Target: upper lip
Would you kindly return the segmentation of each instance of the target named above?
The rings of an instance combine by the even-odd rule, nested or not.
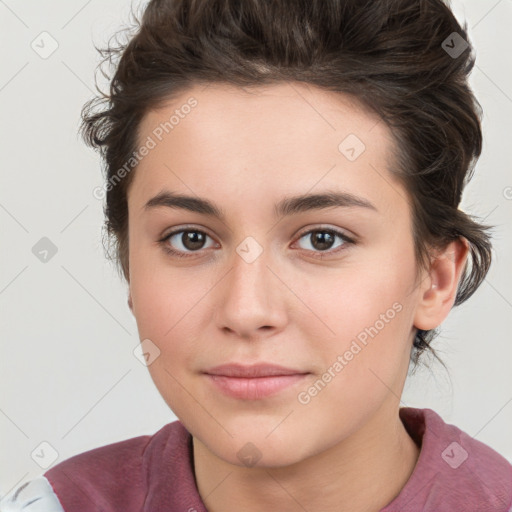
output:
[[[232,377],[251,378],[271,376],[293,375],[300,374],[306,374],[310,372],[302,371],[273,364],[263,363],[248,365],[233,363],[231,364],[226,364],[214,367],[203,372],[212,375],[216,375]]]

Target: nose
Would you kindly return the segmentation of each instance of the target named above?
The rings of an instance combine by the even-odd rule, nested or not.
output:
[[[287,299],[285,295],[286,288],[273,270],[269,266],[269,262],[265,251],[252,262],[247,261],[234,251],[231,268],[220,284],[215,298],[216,302],[216,322],[220,329],[244,339],[252,339],[270,336],[282,330],[287,320],[285,303]]]

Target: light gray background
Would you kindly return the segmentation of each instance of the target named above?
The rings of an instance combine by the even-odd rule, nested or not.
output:
[[[2,155],[0,199],[1,245],[0,282],[1,334],[1,368],[0,425],[1,439],[0,494],[46,471],[37,464],[50,461],[54,450],[59,454],[54,464],[85,450],[138,435],[150,434],[175,418],[152,383],[146,368],[132,355],[138,340],[135,322],[127,306],[127,291],[104,256],[101,241],[102,205],[91,192],[103,183],[98,155],[84,145],[77,135],[80,108],[94,91],[94,72],[99,59],[92,42],[103,47],[110,36],[129,20],[130,1],[0,0],[1,46],[0,90]],[[494,238],[495,260],[486,281],[468,303],[453,310],[434,346],[449,367],[451,380],[439,364],[408,379],[401,405],[432,408],[447,420],[512,460],[512,183],[511,160],[512,74],[510,54],[512,47],[512,0],[466,0],[452,3],[457,17],[468,21],[471,39],[477,49],[477,65],[470,81],[484,109],[484,151],[463,201],[463,208],[497,226]],[[42,237],[48,237],[59,251],[44,264],[31,251]],[[45,30],[59,43],[56,51],[45,60],[31,48],[32,42],[50,48],[49,36],[39,36]]]

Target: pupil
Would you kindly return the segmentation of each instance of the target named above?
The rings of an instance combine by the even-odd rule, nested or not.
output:
[[[328,232],[322,232],[318,231],[313,236],[313,245],[316,249],[321,250],[329,249],[333,242],[334,238],[332,234]]]
[[[182,242],[185,247],[190,250],[196,249],[200,249],[204,243],[204,237],[202,233],[196,232],[186,231],[182,236]]]

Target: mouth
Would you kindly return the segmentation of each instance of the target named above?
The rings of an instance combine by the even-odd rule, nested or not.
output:
[[[254,400],[262,399],[276,394],[302,381],[310,372],[269,364],[262,363],[253,365],[230,364],[218,366],[203,372],[210,383],[217,389],[227,395],[237,399]]]

